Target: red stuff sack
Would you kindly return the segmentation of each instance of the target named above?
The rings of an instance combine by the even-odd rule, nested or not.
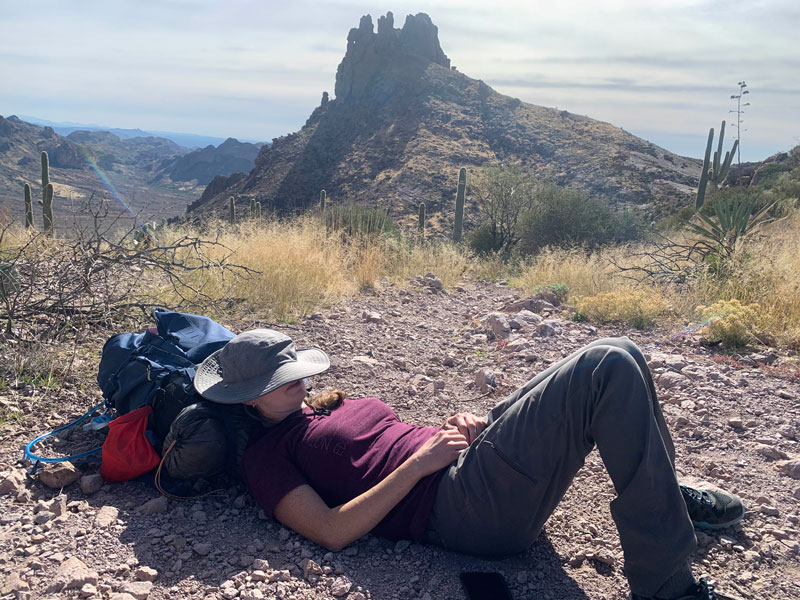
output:
[[[108,433],[102,447],[102,460],[100,473],[104,480],[112,482],[119,482],[133,479],[155,468],[160,463],[160,457],[145,436],[149,416],[152,412],[151,405],[146,405],[127,413],[111,421],[108,426]]]

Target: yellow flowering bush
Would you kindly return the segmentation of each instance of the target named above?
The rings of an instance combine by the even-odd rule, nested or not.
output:
[[[701,333],[713,341],[719,341],[726,347],[734,348],[746,345],[755,341],[758,324],[762,316],[762,309],[758,303],[743,304],[738,300],[733,299],[716,302],[709,306],[698,306],[696,312],[701,322],[709,319],[713,319],[708,325],[701,329]]]
[[[624,323],[638,329],[650,329],[659,318],[667,318],[670,314],[669,307],[661,295],[652,289],[622,289],[617,291],[599,294],[578,299],[576,307],[576,319],[589,321],[601,324],[612,323]]]

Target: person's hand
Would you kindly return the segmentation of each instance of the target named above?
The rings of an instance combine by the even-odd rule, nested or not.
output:
[[[433,436],[410,457],[421,471],[424,477],[445,467],[454,461],[462,450],[468,447],[468,443],[465,437],[456,429],[442,429]]]
[[[448,418],[442,427],[447,430],[454,429],[460,432],[465,438],[468,444],[472,444],[473,442],[487,426],[487,421],[485,417],[481,418],[469,413],[456,413]]]

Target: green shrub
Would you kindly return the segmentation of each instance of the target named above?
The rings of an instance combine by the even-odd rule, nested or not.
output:
[[[546,246],[570,247],[583,246],[590,248],[613,243],[621,243],[642,238],[643,226],[630,212],[617,212],[603,199],[587,196],[582,193],[553,185],[546,185],[539,189],[534,208],[521,219],[520,232],[520,241],[517,248],[521,255],[533,254]]]
[[[554,294],[560,302],[565,302],[569,295],[569,287],[565,284],[557,283],[555,284],[549,284],[542,286],[537,286],[534,288],[534,292],[545,292]]]
[[[325,220],[328,231],[338,231],[352,237],[359,235],[370,235],[384,233],[395,233],[397,228],[394,222],[385,209],[363,207],[352,203],[339,205],[331,205],[325,214]]]
[[[466,241],[469,248],[479,256],[488,256],[494,254],[501,249],[491,231],[491,224],[485,223],[477,228],[470,231],[466,234]]]

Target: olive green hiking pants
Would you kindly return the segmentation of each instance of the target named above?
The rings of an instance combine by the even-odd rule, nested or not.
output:
[[[425,539],[455,551],[486,556],[508,555],[526,550],[535,540],[595,444],[618,494],[609,506],[620,536],[625,559],[625,572],[633,593],[650,597],[674,573],[685,564],[696,545],[694,531],[674,472],[674,448],[658,402],[652,378],[641,351],[627,337],[598,340],[546,369],[493,408],[488,415],[488,426],[445,472],[440,483]],[[586,504],[598,503],[596,498],[586,497]]]

